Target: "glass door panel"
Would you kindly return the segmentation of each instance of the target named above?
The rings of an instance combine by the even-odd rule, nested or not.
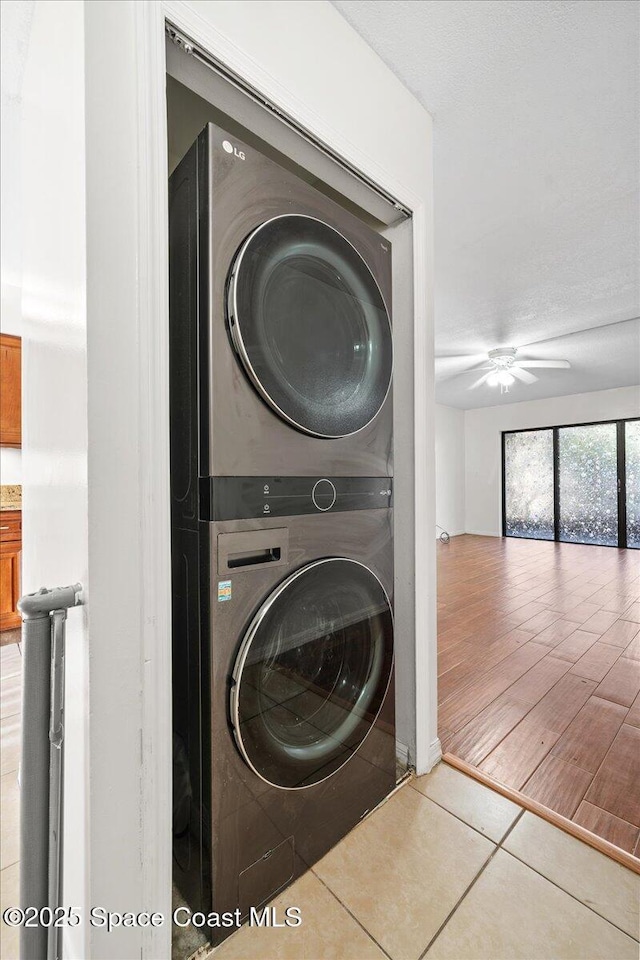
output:
[[[614,422],[592,425],[560,428],[558,432],[559,460],[559,540],[569,542],[617,546],[618,542],[617,428]]]
[[[341,557],[316,561],[291,575],[265,600],[248,629],[238,654],[231,691],[230,712],[236,740],[244,759],[261,778],[275,786],[293,790],[318,783],[335,773],[357,750],[375,723],[389,684],[393,660],[393,632],[391,607],[379,579],[364,565]]]
[[[626,478],[626,520],[627,546],[636,548],[640,548],[640,420],[636,420],[625,423]]]
[[[504,434],[505,494],[505,536],[552,540],[554,536],[553,446],[553,432],[549,429]]]
[[[312,217],[292,214],[276,217],[257,228],[242,245],[230,273],[228,311],[231,336],[246,373],[259,393],[278,415],[300,429],[317,437],[342,437],[359,431],[376,416],[386,397],[390,386],[393,360],[391,326],[386,306],[375,278],[354,246],[333,228]]]

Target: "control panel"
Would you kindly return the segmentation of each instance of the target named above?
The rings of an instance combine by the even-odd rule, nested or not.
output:
[[[213,521],[237,519],[252,519],[263,516],[280,517],[320,513],[387,508],[392,507],[392,478],[280,477],[211,477],[202,479],[202,508],[201,519]]]

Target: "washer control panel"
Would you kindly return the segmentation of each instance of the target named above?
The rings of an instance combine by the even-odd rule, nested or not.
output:
[[[250,519],[267,516],[281,517],[309,514],[387,508],[392,506],[392,477],[373,478],[359,477],[354,478],[318,477],[211,477],[201,479],[201,519],[213,521],[239,519]]]

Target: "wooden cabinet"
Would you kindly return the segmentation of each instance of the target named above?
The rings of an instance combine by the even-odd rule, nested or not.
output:
[[[21,527],[21,510],[12,511],[0,511],[0,630],[12,629],[20,626],[21,619],[17,606],[20,595]]]
[[[21,337],[4,334],[0,334],[0,446],[21,447]]]

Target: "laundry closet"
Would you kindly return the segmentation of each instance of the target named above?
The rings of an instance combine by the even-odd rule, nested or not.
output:
[[[173,31],[167,40],[168,98],[173,698],[173,898],[191,910],[248,917],[312,865],[390,793],[407,773],[414,680],[412,570],[414,544],[411,247],[410,214],[251,94]],[[232,928],[175,933],[174,956],[189,955],[201,941],[220,942]]]

